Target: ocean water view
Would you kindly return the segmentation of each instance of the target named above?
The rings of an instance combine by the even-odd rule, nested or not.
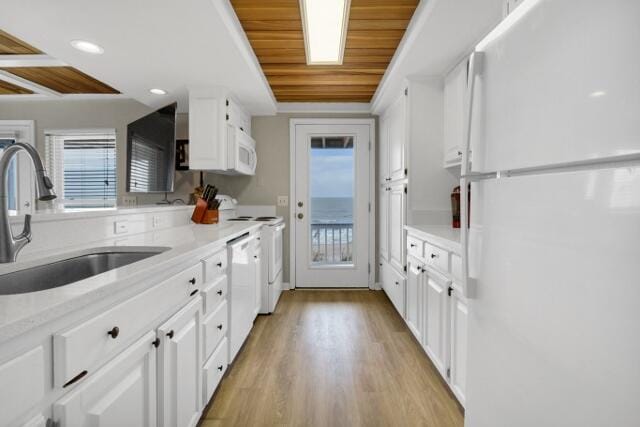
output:
[[[319,197],[311,199],[311,222],[314,224],[351,224],[353,221],[353,198],[349,197]]]

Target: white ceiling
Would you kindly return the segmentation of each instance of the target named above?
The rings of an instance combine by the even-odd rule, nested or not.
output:
[[[474,46],[500,22],[502,15],[504,0],[422,0],[417,8],[407,31],[372,101],[372,111],[378,115],[401,94],[404,78],[416,76],[443,76],[467,54],[471,52]]]
[[[124,94],[154,108],[159,107],[178,99],[180,111],[186,111],[187,87],[216,85],[228,87],[252,115],[267,115],[276,113],[277,104],[228,0],[16,0],[2,0],[2,11],[0,15],[0,28],[50,55],[67,63],[119,90]],[[71,47],[69,42],[74,39],[83,39],[97,43],[105,49],[104,54],[95,56],[80,52]],[[147,91],[151,88],[161,88],[170,92],[167,96],[152,95]]]

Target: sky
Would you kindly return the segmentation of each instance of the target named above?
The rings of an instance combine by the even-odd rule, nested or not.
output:
[[[353,197],[353,182],[354,178],[353,159],[354,149],[311,149],[311,180],[310,184],[311,192],[311,197]]]

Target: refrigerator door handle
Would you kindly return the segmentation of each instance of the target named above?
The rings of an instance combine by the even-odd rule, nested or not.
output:
[[[471,172],[471,135],[473,115],[473,108],[476,78],[482,71],[484,60],[484,52],[475,51],[470,55],[467,82],[465,113],[464,138],[464,146],[462,152],[462,174],[464,175]]]
[[[472,299],[475,295],[475,281],[470,277],[469,266],[469,187],[471,182],[476,180],[471,168],[471,135],[473,115],[473,108],[476,77],[481,73],[484,63],[484,52],[474,51],[469,58],[469,68],[467,84],[464,136],[464,144],[462,158],[462,175],[460,183],[461,195],[461,232],[463,291],[464,296]],[[488,174],[488,178],[494,178],[496,174]]]
[[[461,246],[462,252],[461,256],[462,266],[462,276],[463,280],[462,287],[463,295],[467,298],[474,298],[476,295],[476,284],[474,279],[470,276],[469,261],[469,208],[469,186],[472,181],[468,178],[463,176],[460,181],[461,201],[460,205],[461,209],[460,213],[461,217]]]

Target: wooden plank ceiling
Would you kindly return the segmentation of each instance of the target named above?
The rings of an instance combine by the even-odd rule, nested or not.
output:
[[[117,90],[99,81],[75,68],[66,66],[46,67],[8,67],[4,68],[0,66],[0,70],[50,89],[62,94],[119,94]],[[39,50],[5,32],[0,29],[0,55],[35,55],[44,53]],[[32,91],[2,80],[0,74],[0,95],[11,95],[32,94]]]
[[[369,102],[373,95],[397,47],[420,0],[351,0],[344,59],[342,65],[306,65],[306,59],[299,0],[230,0],[266,76],[277,100],[281,102]]]

